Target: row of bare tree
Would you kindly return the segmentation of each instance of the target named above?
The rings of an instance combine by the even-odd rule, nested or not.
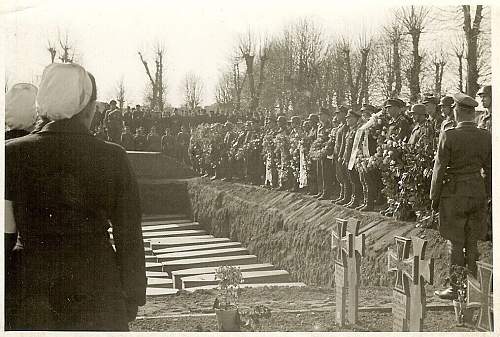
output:
[[[369,37],[366,33],[354,40],[342,35],[334,40],[328,39],[312,20],[302,19],[287,27],[276,37],[258,40],[250,31],[241,37],[226,70],[221,73],[216,89],[215,98],[222,110],[243,110],[251,113],[259,109],[273,109],[277,107],[281,111],[293,110],[299,113],[314,111],[320,106],[329,106],[343,104],[354,106],[398,96],[407,98],[411,102],[417,102],[424,90],[432,92],[439,97],[443,92],[443,80],[445,73],[452,74],[454,86],[447,88],[465,92],[474,97],[479,88],[479,81],[490,74],[489,55],[481,51],[489,49],[488,33],[483,30],[484,8],[480,5],[473,7],[466,5],[460,7],[460,22],[463,26],[460,43],[455,43],[450,51],[441,47],[425,51],[421,43],[424,33],[431,39],[428,33],[429,27],[436,26],[435,16],[448,14],[441,10],[436,14],[434,8],[419,6],[403,7],[393,12],[393,20],[375,35]],[[458,26],[459,20],[455,17],[448,19]]]

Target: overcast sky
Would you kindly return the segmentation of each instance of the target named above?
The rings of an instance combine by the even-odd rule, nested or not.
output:
[[[191,71],[199,75],[204,83],[205,90],[203,102],[206,106],[214,102],[214,90],[219,73],[226,65],[240,34],[250,29],[258,34],[277,34],[286,25],[300,18],[312,18],[329,35],[346,34],[356,36],[362,31],[377,31],[390,15],[391,7],[344,0],[341,4],[330,1],[271,1],[254,1],[221,0],[199,1],[190,0],[174,1],[109,1],[27,0],[21,1],[7,0],[8,5],[2,9],[6,32],[6,49],[5,54],[6,76],[10,84],[23,81],[37,83],[44,67],[51,61],[47,49],[47,41],[57,39],[58,31],[68,33],[78,52],[79,62],[95,75],[99,89],[98,100],[109,100],[115,96],[117,82],[123,77],[127,93],[126,97],[129,104],[142,103],[146,81],[146,74],[136,51],[141,50],[152,63],[152,46],[158,40],[166,46],[166,76],[168,88],[168,102],[176,107],[182,103],[181,82],[186,73]]]

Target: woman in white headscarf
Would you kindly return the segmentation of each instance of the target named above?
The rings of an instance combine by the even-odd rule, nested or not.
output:
[[[5,135],[5,140],[24,136],[30,133],[34,126],[36,119],[36,107],[35,102],[38,89],[34,85],[26,83],[17,83],[6,93],[5,100],[5,126],[6,130]]]
[[[80,66],[73,64],[59,64],[53,63],[44,70],[37,97],[37,107],[40,115],[50,121],[32,134],[8,141],[5,150],[6,165],[5,194],[6,228],[18,229],[23,240],[22,258],[19,266],[19,299],[14,330],[65,330],[128,331],[128,322],[136,318],[137,307],[144,304],[146,285],[144,252],[141,225],[141,213],[137,183],[133,174],[124,149],[118,145],[105,142],[94,137],[89,130],[95,110],[97,92],[94,77]],[[111,246],[108,231],[111,222],[116,250]]]

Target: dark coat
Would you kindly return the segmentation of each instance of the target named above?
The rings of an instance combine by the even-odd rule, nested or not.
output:
[[[485,211],[486,199],[491,197],[491,175],[492,145],[490,132],[477,128],[474,122],[461,122],[454,128],[446,130],[440,138],[433,171],[430,194],[431,201],[440,201],[440,206],[450,209],[440,209],[440,213],[447,216],[440,219],[440,233],[447,239],[455,241],[464,241],[464,228],[466,224],[474,229],[474,233],[468,233],[476,237],[483,237],[486,230],[486,221],[478,220],[485,217]],[[473,204],[480,214],[473,214],[477,211],[464,213],[463,208],[456,205]]]
[[[147,282],[145,275],[145,261],[141,225],[141,211],[137,184],[123,147],[94,138],[83,125],[72,119],[48,123],[37,133],[6,142],[6,165],[5,199],[13,201],[16,224],[22,238],[24,247],[20,264],[19,289],[19,298],[16,329],[25,330],[127,330],[127,304],[145,305],[145,293]],[[107,231],[111,224],[113,228],[115,250],[111,245]]]

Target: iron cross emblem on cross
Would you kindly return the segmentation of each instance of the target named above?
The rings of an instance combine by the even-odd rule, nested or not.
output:
[[[348,237],[346,236],[347,222],[346,220],[337,219],[336,226],[332,231],[331,236],[331,246],[334,253],[334,259],[335,263],[339,265],[346,266],[347,262],[348,247],[347,246]]]
[[[479,261],[477,262],[478,272],[478,280],[468,275],[467,298],[467,308],[479,308],[479,316],[477,324],[478,328],[485,331],[493,331],[493,310],[492,277],[492,265]]]
[[[414,259],[409,257],[410,248],[411,240],[401,237],[395,236],[396,244],[396,249],[395,253],[392,249],[389,249],[388,260],[388,272],[396,272],[396,279],[394,287],[397,290],[405,294],[409,294],[409,282],[413,280],[413,275],[417,274],[414,270],[415,266]]]

